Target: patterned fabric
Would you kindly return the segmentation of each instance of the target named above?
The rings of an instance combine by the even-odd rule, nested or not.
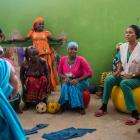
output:
[[[112,69],[112,71],[116,71],[117,69],[117,63],[120,62],[120,54],[121,53],[117,52],[113,60]]]
[[[116,71],[118,62],[121,62],[121,59],[120,52],[118,51],[115,56],[113,60],[112,69],[114,71]],[[128,50],[127,52],[127,62],[128,62],[131,55],[131,54]]]
[[[31,77],[27,77],[26,84],[25,83],[27,91],[25,94],[25,98],[26,102],[35,102],[37,103],[44,100],[46,97],[48,92],[47,90],[48,82],[46,77],[45,76],[41,76],[40,78]]]
[[[104,85],[104,84],[106,77],[112,74],[112,72],[105,72],[101,73],[99,84],[99,86],[103,87]]]
[[[0,140],[26,140],[25,135],[21,125],[16,114],[10,105],[7,99],[11,94],[13,89],[9,82],[10,76],[10,69],[9,64],[5,61],[7,60],[0,59]]]

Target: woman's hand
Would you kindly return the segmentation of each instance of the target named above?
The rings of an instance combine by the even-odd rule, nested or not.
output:
[[[80,81],[78,79],[74,79],[69,82],[74,85],[75,85]]]
[[[125,79],[129,79],[133,78],[133,77],[132,73],[128,73],[127,75],[126,73],[121,76]]]
[[[116,65],[117,68],[115,72],[113,72],[113,75],[116,77],[121,77],[121,75],[123,68],[121,62],[118,62]]]
[[[113,76],[117,77],[121,77],[121,71],[115,71],[114,73],[113,71]]]

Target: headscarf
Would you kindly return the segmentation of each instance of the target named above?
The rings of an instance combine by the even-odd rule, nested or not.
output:
[[[0,59],[0,140],[25,140],[25,134],[20,123],[16,114],[10,104],[9,105],[8,97],[11,95],[13,88],[9,82],[10,76],[10,68],[9,64],[6,60],[2,59]]]
[[[41,16],[38,17],[34,20],[32,25],[32,29],[34,29],[34,25],[37,23],[43,23],[45,21],[43,17]]]
[[[78,43],[73,41],[70,41],[67,46],[67,49],[73,48],[77,48],[78,50]]]

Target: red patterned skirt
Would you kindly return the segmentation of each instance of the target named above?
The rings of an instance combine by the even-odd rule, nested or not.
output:
[[[50,88],[49,83],[46,77],[44,76],[42,76],[38,78],[31,76],[27,78],[26,83],[26,91],[27,91],[24,96],[25,96],[26,103],[27,102],[34,102],[32,101],[38,102],[42,101],[46,98],[48,93],[50,92]]]

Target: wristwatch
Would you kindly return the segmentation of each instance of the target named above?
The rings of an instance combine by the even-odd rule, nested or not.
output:
[[[137,75],[134,73],[132,73],[132,77],[135,77]]]

